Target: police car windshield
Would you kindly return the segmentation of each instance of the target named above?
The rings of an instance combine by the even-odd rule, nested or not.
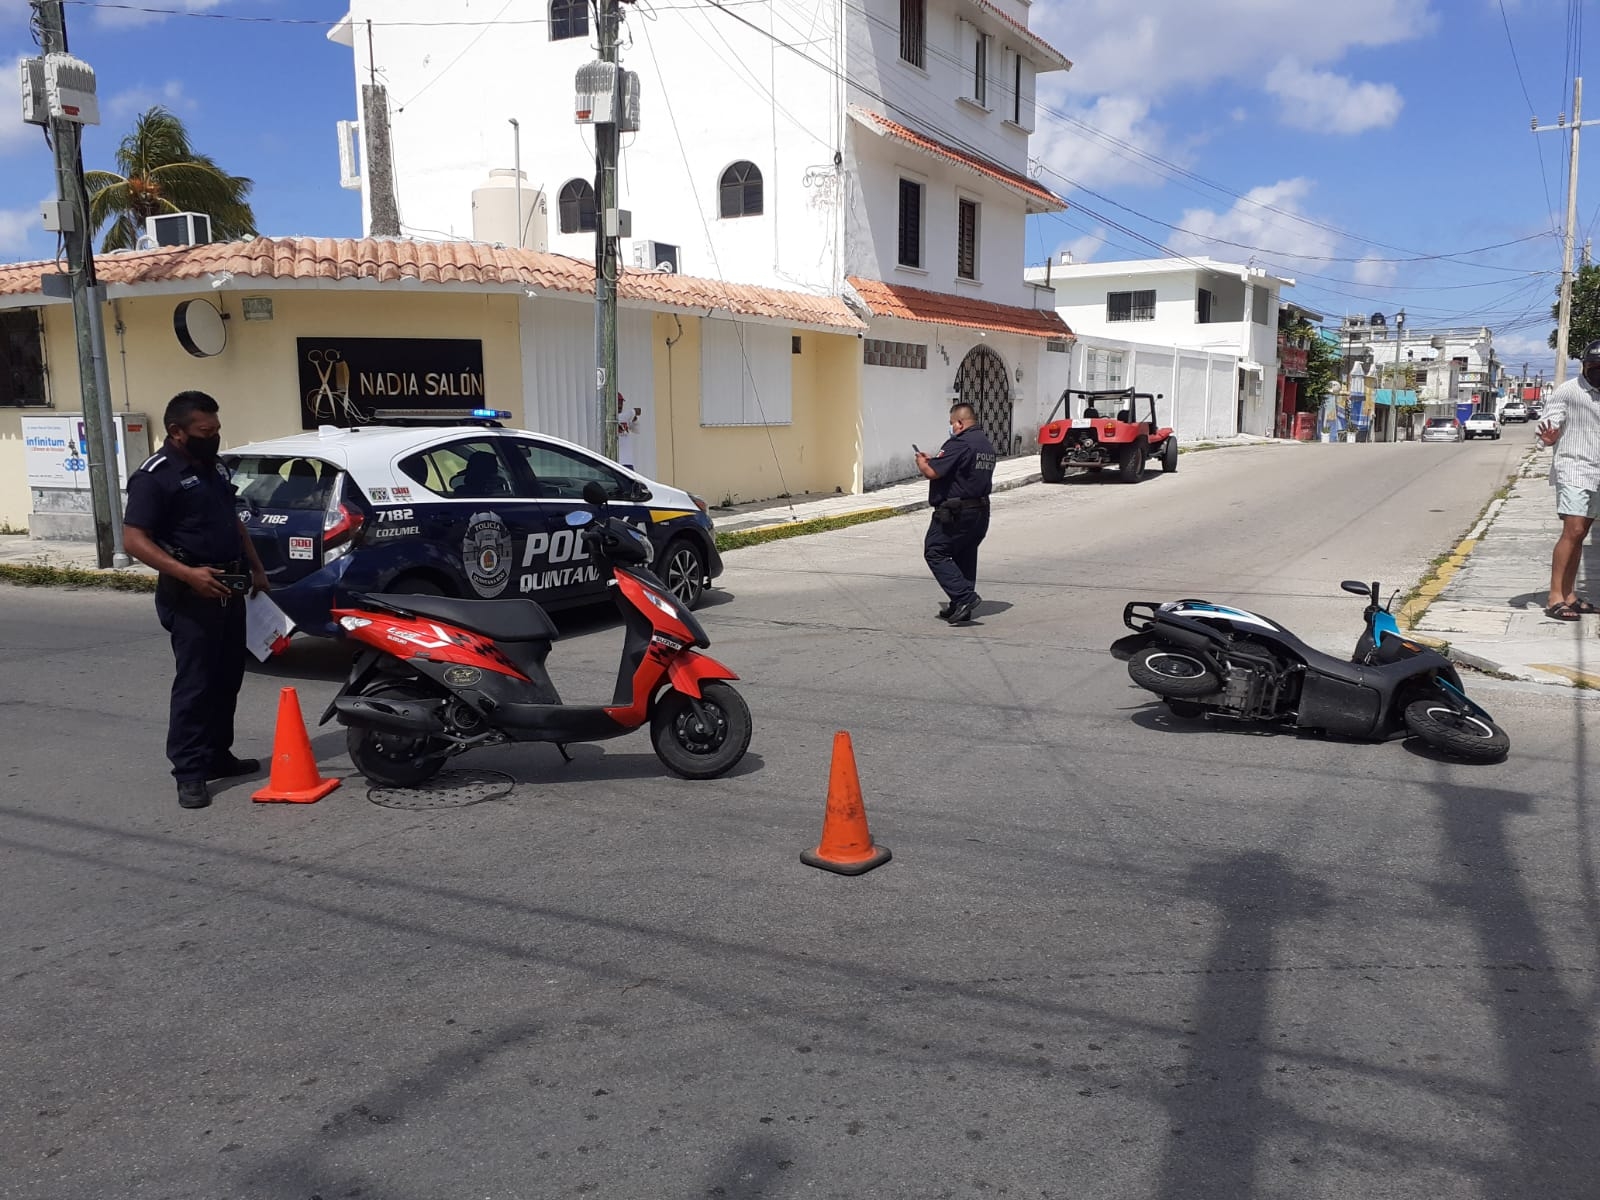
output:
[[[329,491],[339,471],[331,464],[310,458],[275,456],[247,456],[238,459],[233,471],[233,482],[240,499],[253,508],[264,509],[320,511],[325,508]]]

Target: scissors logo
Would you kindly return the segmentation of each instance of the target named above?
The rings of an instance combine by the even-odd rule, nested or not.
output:
[[[349,364],[343,360],[341,352],[335,349],[307,351],[307,360],[317,375],[317,386],[307,393],[305,400],[308,409],[316,419],[337,422],[342,416],[347,423],[358,424],[366,422],[369,418],[349,397],[350,378]]]

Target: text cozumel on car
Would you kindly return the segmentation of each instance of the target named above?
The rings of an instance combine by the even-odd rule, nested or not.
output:
[[[330,612],[349,592],[394,592],[476,598],[528,597],[553,610],[602,600],[608,578],[589,557],[565,515],[582,506],[583,486],[597,480],[613,499],[612,512],[647,533],[654,550],[653,569],[691,609],[722,568],[703,499],[644,477],[581,447],[547,435],[498,427],[498,410],[471,410],[447,425],[335,427],[231,448],[223,457],[233,474],[240,513],[272,582],[272,598],[304,632],[334,637]]]

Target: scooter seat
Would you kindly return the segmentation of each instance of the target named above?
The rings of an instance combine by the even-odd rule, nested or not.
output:
[[[385,606],[411,615],[436,618],[487,636],[498,642],[552,641],[559,633],[540,605],[529,599],[469,600],[423,595],[373,593],[372,598]]]

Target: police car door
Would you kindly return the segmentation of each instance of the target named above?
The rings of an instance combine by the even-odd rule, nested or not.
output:
[[[525,488],[520,487],[518,469],[501,451],[502,438],[480,435],[444,443],[412,455],[400,463],[401,469],[442,499],[430,506],[428,529],[439,528],[432,517],[443,514],[442,537],[448,547],[460,549],[456,560],[466,584],[462,594],[467,598],[505,598],[517,594],[517,563],[525,544],[547,541],[547,510],[528,501]]]
[[[522,551],[518,591],[540,602],[581,600],[586,597],[598,600],[603,597],[610,573],[590,557],[578,532],[565,524],[566,514],[586,507],[581,497],[585,484],[598,480],[611,498],[630,497],[636,487],[632,481],[600,459],[530,436],[512,436],[503,441],[535,497],[533,503],[546,511],[547,537],[531,536]],[[626,508],[620,508],[612,514],[631,521],[636,514]]]

